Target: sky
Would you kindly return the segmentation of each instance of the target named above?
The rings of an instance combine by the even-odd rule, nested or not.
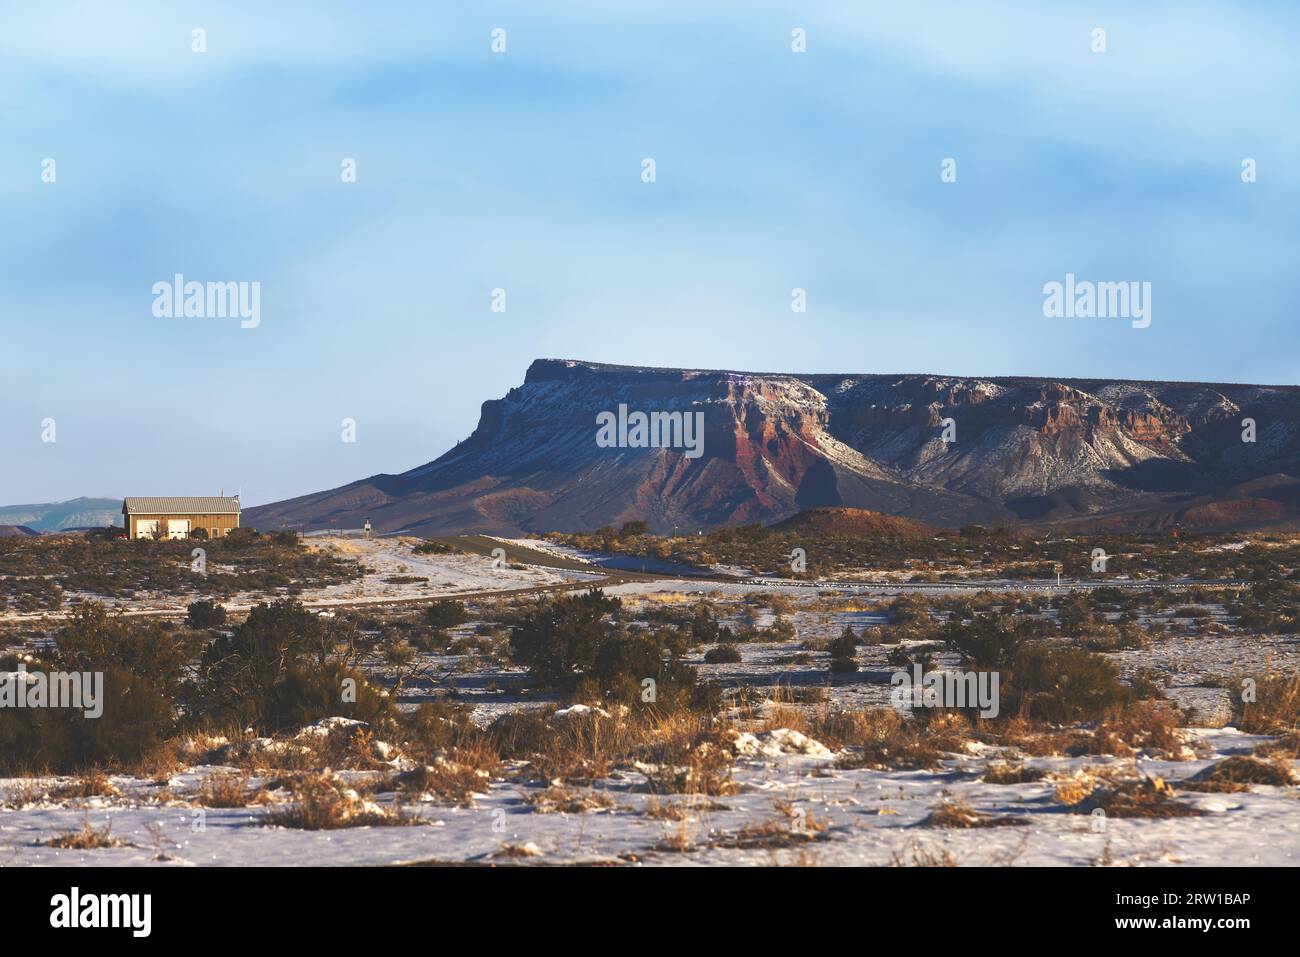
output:
[[[1294,309],[1300,290],[1300,8],[1278,3],[653,2],[449,3],[77,3],[0,2],[0,505],[85,496],[240,494],[251,506],[425,464],[474,430],[481,403],[519,385],[535,357],[750,371],[1107,377],[1297,384]],[[1151,282],[1151,321],[1044,316],[1044,286],[1070,273],[1084,281]],[[259,320],[156,315],[154,286],[180,273],[189,281],[259,283]],[[792,310],[793,289],[806,290],[806,312]]]

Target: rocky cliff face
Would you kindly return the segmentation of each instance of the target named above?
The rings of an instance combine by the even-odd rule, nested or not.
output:
[[[1090,380],[966,378],[925,375],[793,375],[637,368],[563,360],[538,360],[529,368],[523,385],[485,404],[474,434],[435,461],[400,475],[381,475],[329,491],[247,511],[247,520],[259,526],[359,527],[367,517],[381,531],[515,533],[588,529],[638,518],[660,531],[778,520],[810,507],[862,507],[951,527],[972,522],[1105,520],[1108,524],[1167,525],[1212,515],[1220,525],[1286,519],[1300,460],[1300,388]],[[627,442],[603,448],[597,441],[597,415],[618,414],[699,419],[703,439],[698,458],[685,448],[639,443],[635,427],[626,431]],[[1242,418],[1256,420],[1257,442],[1242,442]],[[1265,493],[1243,491],[1242,484],[1266,478]]]

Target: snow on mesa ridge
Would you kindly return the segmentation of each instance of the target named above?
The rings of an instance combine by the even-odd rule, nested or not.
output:
[[[1117,521],[1155,527],[1204,519],[1239,527],[1300,517],[1300,410],[1300,387],[1026,377],[971,377],[923,374],[799,374],[625,366],[564,359],[533,361],[520,386],[484,403],[477,429],[442,456],[402,474],[381,474],[331,490],[245,511],[246,522],[260,527],[355,528],[368,518],[379,531],[409,529],[416,534],[474,533],[518,537],[558,530],[588,530],[639,518],[655,531],[777,521],[813,507],[863,508],[951,527],[972,523]],[[682,449],[597,447],[596,414],[615,411],[621,403],[633,411],[678,411],[703,414],[703,455],[689,460]],[[1260,441],[1241,442],[1242,417],[1257,417]],[[944,425],[955,425],[955,441],[944,441]]]

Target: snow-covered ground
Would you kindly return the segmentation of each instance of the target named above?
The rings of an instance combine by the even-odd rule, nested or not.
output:
[[[305,599],[312,601],[359,601],[432,597],[452,597],[466,593],[533,588],[602,578],[598,569],[589,573],[508,562],[496,563],[491,557],[469,554],[449,555],[413,553],[419,539],[395,538],[352,539],[314,538],[306,540],[307,547],[327,549],[363,563],[370,571],[359,581],[313,590]],[[385,578],[412,577],[428,579],[422,582],[388,583]]]
[[[368,571],[358,580],[324,587],[305,589],[295,597],[308,607],[456,597],[474,593],[544,588],[576,582],[600,580],[606,576],[597,567],[588,572],[509,562],[497,563],[490,557],[473,554],[414,554],[413,547],[421,541],[413,538],[363,538],[315,536],[303,540],[306,548],[325,550],[362,563]],[[183,611],[199,595],[160,595],[138,594],[127,600],[86,593],[67,593],[65,607],[75,599],[92,599],[128,615],[144,615]],[[242,593],[220,601],[230,612],[245,612],[267,597],[263,594]],[[7,612],[0,615],[0,621],[36,620],[60,614]],[[406,582],[389,582],[384,579],[406,577],[421,580]]]
[[[1176,799],[1204,813],[1190,817],[1098,819],[1069,811],[1056,789],[1084,771],[1152,776],[1176,783],[1231,755],[1248,754],[1267,739],[1231,729],[1202,727],[1184,732],[1195,758],[1175,762],[1151,757],[1021,757],[1024,767],[1044,772],[1042,780],[998,785],[981,779],[992,754],[980,747],[947,756],[940,769],[911,771],[842,767],[820,746],[789,747],[792,738],[760,738],[733,770],[738,793],[703,799],[647,793],[644,773],[626,767],[572,794],[596,796],[589,811],[547,813],[533,800],[545,787],[508,776],[491,780],[467,808],[424,797],[404,806],[420,823],[310,831],[268,825],[265,817],[283,792],[273,790],[272,805],[200,809],[192,800],[202,780],[231,769],[198,764],[162,783],[115,775],[116,796],[49,800],[44,783],[23,779],[0,780],[0,864],[223,865],[350,865],[432,861],[532,863],[631,862],[659,865],[755,863],[1026,865],[1284,865],[1300,863],[1300,786],[1257,785],[1237,794],[1176,791]],[[823,687],[832,707],[884,707],[889,700],[887,648],[862,646],[860,672],[828,678],[824,653],[803,648],[805,641],[819,647],[850,623],[857,631],[885,620],[879,606],[900,589],[861,586],[836,589],[838,597],[860,599],[831,608],[798,605],[818,598],[820,589],[780,584],[665,580],[610,585],[606,591],[634,602],[687,602],[706,596],[722,599],[726,623],[742,615],[759,628],[773,624],[771,609],[740,600],[759,592],[795,599],[785,616],[797,631],[792,641],[740,643],[741,663],[705,665],[699,647],[686,660],[725,685]],[[311,538],[309,547],[334,549],[369,568],[362,581],[301,594],[308,606],[391,601],[552,587],[604,578],[602,573],[496,563],[478,555],[414,555],[410,539]],[[1182,705],[1195,704],[1207,723],[1221,723],[1226,692],[1218,679],[1271,669],[1300,669],[1300,642],[1232,634],[1158,639],[1149,650],[1113,654],[1123,670],[1154,669],[1170,675],[1169,698]],[[475,720],[484,724],[505,711],[549,705],[545,696],[524,696],[511,686],[523,673],[488,660],[455,677],[457,699],[475,708]],[[107,827],[124,846],[82,851],[48,847],[45,841],[84,826]],[[948,802],[1016,825],[964,828],[936,827],[927,818]],[[517,545],[572,558],[548,543],[524,540]],[[379,806],[392,806],[394,795],[374,796]],[[473,622],[452,630],[468,637]],[[424,581],[390,583],[397,576]]]
[[[428,801],[407,806],[422,822],[412,826],[306,831],[264,826],[264,807],[203,810],[201,818],[185,798],[213,768],[198,767],[161,785],[114,777],[122,796],[90,799],[75,807],[22,807],[0,811],[0,864],[156,865],[353,865],[437,861],[548,863],[615,861],[676,865],[794,862],[834,865],[936,862],[964,865],[1300,865],[1300,787],[1254,785],[1249,792],[1225,794],[1176,791],[1178,800],[1202,810],[1200,817],[1099,819],[1070,811],[1053,796],[1057,785],[1085,767],[1121,769],[1177,782],[1230,754],[1245,754],[1264,739],[1224,729],[1188,732],[1208,750],[1198,759],[1178,762],[1108,758],[1027,758],[1024,766],[1045,770],[1049,777],[1032,783],[1001,785],[981,781],[987,756],[952,755],[938,771],[841,770],[829,757],[787,753],[740,759],[733,777],[741,792],[692,805],[689,798],[647,795],[640,771],[618,772],[595,787],[609,808],[575,813],[546,813],[528,802],[542,787],[497,780],[468,807],[451,807]],[[956,829],[928,825],[927,816],[945,802],[963,802],[976,812],[1025,822],[1014,826]],[[86,821],[133,845],[95,850],[61,850],[40,845],[57,833],[80,829]],[[646,810],[682,804],[683,820],[662,820]],[[793,750],[786,741],[767,735],[768,751]],[[505,847],[528,848],[504,857]],[[0,780],[0,790],[18,783]]]

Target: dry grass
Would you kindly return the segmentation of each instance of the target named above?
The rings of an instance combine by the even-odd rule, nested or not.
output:
[[[677,827],[668,830],[663,839],[655,846],[656,850],[678,853],[686,853],[695,850],[694,829],[689,818],[684,818],[677,821]]]
[[[713,847],[747,850],[764,849],[770,850],[797,847],[825,837],[825,824],[818,831],[805,827],[792,826],[792,821],[785,817],[743,825],[735,834],[723,836],[712,842]]]
[[[27,779],[15,784],[10,785],[5,789],[3,797],[0,801],[0,806],[10,809],[22,809],[40,803],[48,798],[48,790],[44,783],[37,779]]]
[[[643,807],[643,815],[649,819],[679,822],[690,819],[692,811],[685,802],[678,802],[662,801],[656,797],[648,797]]]
[[[941,847],[935,848],[913,844],[910,850],[910,858],[897,851],[892,852],[889,867],[958,867],[957,861],[947,849]]]
[[[987,764],[982,776],[983,782],[991,784],[1007,785],[1036,782],[1043,779],[1047,774],[1046,770],[1026,766],[1020,763],[1000,762],[996,762]]]
[[[51,790],[50,797],[57,799],[84,799],[92,797],[108,797],[119,796],[121,792],[109,779],[105,773],[98,769],[93,769],[85,774],[66,783],[58,785]]]
[[[723,796],[738,794],[740,789],[732,778],[732,756],[726,748],[706,742],[685,757],[683,763],[644,764],[638,768],[646,779],[645,789],[653,794],[681,794],[690,797],[701,796]]]
[[[1285,761],[1276,759],[1269,761],[1236,754],[1206,768],[1177,785],[1180,789],[1192,791],[1218,793],[1232,793],[1249,791],[1252,785],[1259,784],[1277,786],[1289,786],[1298,783],[1296,775]]]
[[[552,785],[546,789],[526,795],[525,801],[536,813],[557,813],[578,814],[594,811],[607,811],[616,808],[616,800],[610,795],[601,791],[586,789],[573,789],[558,785]]]
[[[939,766],[943,758],[943,752],[935,741],[941,739],[947,744],[952,744],[949,727],[943,727],[940,734],[933,739],[926,728],[913,721],[905,721],[894,709],[869,709],[837,716],[828,723],[827,736],[853,751],[837,760],[836,766],[843,769],[870,768],[908,770],[932,769]]]
[[[779,799],[774,799],[773,808],[785,819],[787,826],[794,830],[803,831],[816,834],[826,830],[829,822],[816,817],[814,813],[797,802]]]
[[[921,822],[921,826],[952,828],[981,828],[1022,825],[1030,822],[1022,818],[992,816],[978,811],[963,800],[943,801],[934,807],[929,815]]]
[[[1256,702],[1240,704],[1241,711],[1237,726],[1246,733],[1272,734],[1284,734],[1300,730],[1300,674],[1287,675],[1270,671],[1257,681],[1255,692]]]
[[[1255,754],[1261,756],[1271,756],[1291,760],[1300,760],[1300,730],[1287,733],[1271,741],[1262,743],[1253,750]]]
[[[1174,800],[1174,790],[1161,778],[1143,776],[1095,786],[1087,796],[1072,803],[1069,809],[1072,813],[1091,813],[1100,808],[1108,817],[1123,818],[1151,818],[1156,819],[1195,816],[1202,814],[1201,809]]]
[[[132,846],[127,842],[112,836],[110,827],[94,828],[87,819],[80,830],[66,832],[54,836],[42,844],[49,847],[64,849],[87,850]]]
[[[1130,753],[1141,752],[1167,760],[1181,760],[1186,756],[1183,736],[1179,729],[1180,716],[1176,708],[1168,703],[1156,701],[1138,701],[1128,707],[1120,715],[1101,722],[1093,733],[1093,750],[1087,753],[1125,755]]]
[[[534,844],[530,842],[523,844],[503,843],[500,849],[493,856],[502,859],[522,859],[540,857],[543,852]]]
[[[471,806],[475,796],[486,793],[490,789],[492,772],[497,766],[496,757],[486,750],[470,749],[452,749],[446,757],[440,755],[430,764],[393,776],[382,789],[432,795],[435,799],[461,806]]]
[[[295,777],[288,782],[292,803],[269,810],[263,818],[264,824],[304,830],[328,830],[352,827],[410,825],[420,823],[418,818],[394,807],[383,807],[364,797],[348,784],[332,774],[326,772]]]
[[[261,790],[250,789],[247,775],[232,773],[217,773],[205,777],[193,798],[194,803],[204,807],[215,808],[241,808],[257,802]]]

